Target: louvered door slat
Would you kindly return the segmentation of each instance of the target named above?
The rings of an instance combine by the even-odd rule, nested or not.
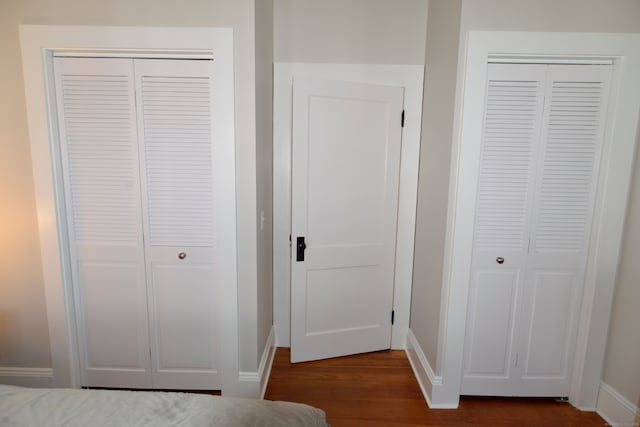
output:
[[[603,119],[605,104],[603,100],[606,94],[607,86],[604,76],[592,73],[584,74],[594,69],[576,69],[569,75],[564,71],[552,67],[547,92],[547,100],[542,149],[544,153],[541,162],[533,235],[535,251],[539,253],[561,253],[566,252],[579,253],[585,251],[590,224],[602,138]]]
[[[210,93],[209,80],[205,77],[164,77],[142,76],[141,87],[147,186],[150,244],[156,246],[213,246],[213,210],[211,168],[211,128],[209,104]]]
[[[528,78],[518,79],[516,75],[510,77],[497,73],[492,75],[490,67],[490,75],[487,88],[487,97],[481,161],[474,241],[474,250],[489,250],[494,249],[520,251],[526,247],[526,232],[534,156],[534,145],[541,106],[542,87],[539,80]]]
[[[61,90],[66,137],[67,162],[74,230],[76,241],[99,242],[137,243],[139,239],[139,197],[137,191],[137,141],[130,139],[136,123],[131,123],[131,98],[130,75],[112,76],[62,74],[61,79]]]

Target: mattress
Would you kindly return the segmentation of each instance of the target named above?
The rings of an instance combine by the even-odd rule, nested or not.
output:
[[[61,389],[34,389],[0,385],[0,426],[40,427],[109,426],[127,427],[150,426],[158,427],[169,426],[265,426],[282,427],[295,426],[326,427],[325,415],[322,410],[303,404],[250,399],[233,398],[174,392],[157,392]]]

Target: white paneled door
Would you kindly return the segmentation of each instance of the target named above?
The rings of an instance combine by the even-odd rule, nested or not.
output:
[[[610,66],[601,65],[489,64],[487,92],[474,237],[474,244],[464,359],[462,394],[537,396],[568,396],[584,271],[586,263],[607,104]]]
[[[83,386],[179,389],[219,389],[218,352],[218,287],[214,278],[215,215],[212,170],[214,164],[211,115],[212,94],[210,89],[211,61],[116,58],[55,58],[55,70],[65,194],[82,370]]]
[[[403,88],[313,79],[295,79],[293,88],[292,220],[291,359],[295,362],[334,357],[390,348],[394,279],[394,271],[403,97]]]

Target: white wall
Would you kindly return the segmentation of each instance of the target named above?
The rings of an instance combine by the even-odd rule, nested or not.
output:
[[[256,196],[256,159],[254,2],[249,0],[159,0],[152,2],[141,0],[61,0],[54,2],[46,0],[3,0],[0,4],[0,52],[3,58],[0,70],[0,171],[0,217],[2,224],[0,263],[0,366],[50,366],[48,339],[34,202],[34,193],[28,144],[21,63],[19,52],[18,25],[24,23],[153,26],[195,26],[234,27],[236,87],[236,139],[238,234],[239,335],[241,349],[248,340],[254,351],[242,357],[240,370],[254,370],[256,365],[257,311],[254,304],[245,304],[245,300],[256,300],[257,277]]]
[[[424,60],[424,52],[427,0],[274,0],[274,62],[312,62],[422,65]]]
[[[462,0],[429,0],[425,60],[425,83],[423,97],[423,113],[420,154],[420,162],[412,291],[410,328],[432,368],[436,368],[440,314],[440,308],[449,182],[449,175],[458,54],[459,23]]]

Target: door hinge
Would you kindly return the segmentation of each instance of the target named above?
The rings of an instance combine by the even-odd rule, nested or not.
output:
[[[394,325],[395,311],[396,310],[392,310],[391,317],[391,324]]]
[[[519,366],[518,365],[519,354],[517,353],[516,352],[515,363],[515,367]]]
[[[404,128],[405,124],[405,110],[403,110],[401,116],[401,127]]]

